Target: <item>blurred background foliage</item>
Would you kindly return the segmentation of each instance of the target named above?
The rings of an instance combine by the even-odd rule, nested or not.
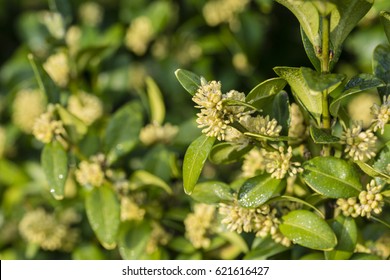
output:
[[[50,258],[101,259],[129,258],[130,252],[138,252],[139,258],[254,258],[301,258],[306,252],[296,250],[293,255],[283,255],[284,248],[263,245],[265,241],[243,239],[231,234],[220,235],[214,238],[209,250],[197,249],[185,237],[184,218],[190,213],[193,202],[182,192],[180,173],[181,162],[186,148],[199,132],[194,121],[195,110],[190,97],[184,93],[174,74],[175,69],[184,68],[203,75],[208,79],[219,79],[225,88],[247,92],[260,82],[275,75],[272,68],[276,66],[310,66],[301,42],[298,22],[288,10],[271,0],[236,1],[232,0],[154,0],[108,0],[92,1],[0,0],[0,124],[0,259]],[[17,102],[17,93],[26,88],[37,87],[35,76],[27,55],[32,53],[37,61],[43,62],[51,55],[63,51],[71,57],[67,91],[82,89],[94,94],[102,101],[103,117],[89,130],[87,139],[79,143],[83,151],[88,157],[99,151],[99,135],[116,110],[131,100],[139,100],[143,104],[144,124],[151,123],[147,92],[146,77],[150,76],[159,87],[166,107],[165,121],[180,128],[172,144],[140,145],[113,165],[129,175],[136,170],[143,169],[160,177],[172,188],[173,194],[162,194],[153,190],[147,194],[150,220],[159,220],[170,237],[157,245],[159,249],[143,256],[136,247],[131,250],[106,250],[96,240],[85,215],[83,190],[75,191],[75,185],[64,201],[57,201],[51,196],[40,162],[41,145],[31,134],[31,118],[43,112],[34,101]],[[380,10],[390,10],[390,3],[386,0],[376,0],[373,8],[347,40],[336,71],[352,76],[361,72],[371,73],[372,48],[387,41],[378,16]],[[50,250],[52,244],[28,243],[20,221],[35,208],[35,217],[65,228],[61,234],[74,237],[73,244],[63,244],[62,250]],[[218,168],[209,163],[202,174],[204,178],[217,178],[230,181],[238,171],[234,165]],[[139,226],[139,232],[150,232],[153,222]],[[64,22],[59,22],[49,11],[61,11]],[[133,239],[142,244],[142,236],[134,233]],[[248,243],[255,250],[248,253]],[[168,159],[173,156],[173,166]]]

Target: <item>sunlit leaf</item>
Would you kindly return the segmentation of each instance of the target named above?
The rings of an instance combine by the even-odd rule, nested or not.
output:
[[[282,233],[293,242],[302,246],[317,250],[321,250],[328,251],[333,249],[337,244],[337,240],[336,236],[326,221],[321,218],[315,214],[309,211],[305,210],[296,210],[290,212],[286,215],[282,217],[282,223],[279,227]]]
[[[183,165],[183,181],[184,189],[187,194],[191,194],[197,182],[203,168],[205,162],[210,152],[215,141],[215,137],[208,137],[203,134],[192,142],[188,148],[185,154]]]

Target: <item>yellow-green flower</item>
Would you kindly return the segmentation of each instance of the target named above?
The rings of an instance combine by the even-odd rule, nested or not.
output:
[[[83,121],[85,124],[90,125],[98,119],[103,115],[103,104],[97,96],[85,92],[81,92],[77,95],[71,95],[68,100],[68,110],[74,115]]]
[[[43,67],[48,74],[51,78],[58,86],[63,87],[67,86],[67,85],[69,81],[70,70],[68,62],[68,58],[66,54],[63,52],[59,52],[50,56],[49,56],[45,63],[44,62]]]
[[[184,221],[186,231],[185,236],[188,238],[195,248],[208,248],[210,245],[211,240],[210,240],[209,236],[211,232],[215,215],[215,207],[212,205],[203,204],[199,203],[200,204],[195,204],[193,213],[188,214]]]
[[[345,130],[342,135],[341,138],[342,143],[346,145],[345,150],[344,150],[347,154],[347,156],[351,158],[356,161],[356,160],[365,161],[372,158],[376,156],[376,144],[377,138],[371,130],[369,129],[365,131],[362,129],[361,125],[355,123],[352,127]]]
[[[104,162],[104,155],[98,155],[91,157],[89,161],[84,160],[79,163],[79,167],[75,172],[76,179],[79,184],[88,187],[99,187],[104,184],[105,175],[102,166]]]
[[[371,108],[371,114],[374,116],[372,122],[374,126],[373,130],[376,131],[380,129],[380,130],[383,135],[385,125],[389,122],[390,118],[390,95],[383,97],[383,102],[381,106],[374,104]]]
[[[24,132],[29,134],[32,133],[32,129],[35,122],[39,117],[45,110],[45,103],[43,98],[43,94],[40,90],[30,89],[24,89],[19,91],[16,95],[12,105],[12,120],[14,124]]]

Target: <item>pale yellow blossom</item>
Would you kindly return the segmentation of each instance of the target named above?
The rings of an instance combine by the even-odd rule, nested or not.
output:
[[[71,95],[68,100],[68,110],[74,115],[84,122],[85,124],[90,125],[98,119],[103,115],[103,104],[97,96],[85,92],[81,92],[77,95]]]
[[[127,48],[139,56],[143,55],[146,51],[150,42],[151,42],[154,37],[154,31],[151,20],[145,16],[141,16],[132,20],[130,25],[127,30],[125,38],[125,44]]]
[[[48,74],[51,78],[58,86],[63,87],[67,86],[67,85],[69,81],[70,71],[68,59],[67,55],[63,52],[59,52],[57,53],[52,55],[48,57],[48,58],[45,63],[44,61],[43,67]]]

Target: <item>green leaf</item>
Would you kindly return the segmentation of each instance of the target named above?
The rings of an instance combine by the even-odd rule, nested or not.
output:
[[[303,67],[301,69],[303,80],[304,78],[305,82],[310,89],[310,90],[314,92],[311,94],[319,94],[326,90],[329,92],[331,92],[340,85],[345,78],[346,76],[343,74],[326,74],[320,73],[309,68]]]
[[[242,236],[236,232],[232,232],[228,231],[230,232],[221,232],[217,234],[227,241],[229,241],[229,243],[236,246],[240,251],[240,252],[247,253],[249,250],[248,246],[246,242]]]
[[[282,78],[271,78],[259,84],[250,91],[249,93],[246,97],[246,101],[249,102],[253,102],[259,99],[274,95],[280,92],[286,86],[287,82]]]
[[[331,198],[348,198],[358,195],[362,188],[359,178],[359,174],[353,166],[345,160],[333,157],[317,157],[305,162],[303,166],[304,170],[302,177],[305,183],[318,193]]]
[[[316,53],[316,51],[312,43],[306,34],[301,26],[300,28],[302,41],[307,55],[312,64],[317,71],[320,72],[321,70],[321,63]]]
[[[150,237],[152,229],[150,225],[147,221],[137,222],[132,221],[122,224],[119,234],[118,243],[119,252],[123,259],[128,260],[140,260],[141,256],[145,254],[146,247]]]
[[[290,121],[290,108],[288,94],[284,91],[282,91],[277,94],[276,95],[273,101],[272,106],[272,113],[270,116],[275,119],[278,123],[278,124],[282,126],[281,134],[283,135],[287,135]]]
[[[179,69],[175,71],[175,73],[176,77],[185,90],[191,94],[192,96],[196,93],[198,89],[201,85],[201,78],[197,75],[196,74],[189,71],[187,70]]]
[[[60,117],[69,136],[74,143],[77,142],[83,138],[86,133],[87,133],[88,129],[87,125],[82,121],[71,113],[66,109],[57,103],[55,107]]]
[[[36,62],[34,56],[31,54],[29,54],[28,57],[29,60],[35,75],[36,80],[38,85],[40,89],[44,94],[44,96],[46,103],[58,103],[60,100],[60,90],[54,82],[49,76],[43,68],[42,65]]]
[[[266,173],[249,179],[244,182],[238,193],[238,201],[241,206],[248,208],[255,208],[265,203],[270,199],[280,193],[286,185],[286,181],[272,178],[270,174]]]
[[[175,238],[174,238],[169,242],[167,246],[171,249],[177,252],[189,254],[194,252],[196,250],[189,240],[188,240],[183,236],[179,236]]]
[[[151,122],[155,122],[161,125],[163,123],[165,116],[165,107],[163,97],[161,92],[159,88],[155,82],[151,77],[147,77],[146,80],[146,84],[149,103],[151,116]]]
[[[53,141],[52,143],[46,144],[42,152],[41,157],[41,163],[46,177],[49,184],[50,192],[54,198],[59,200],[63,199],[66,180],[68,173],[68,162],[67,153],[59,142]]]
[[[137,102],[130,102],[118,110],[111,118],[108,124],[105,135],[105,149],[108,153],[107,158],[109,164],[115,162],[119,157],[124,155],[129,152],[134,148],[138,141],[139,133],[141,129],[143,123],[142,106]]]
[[[284,200],[295,202],[299,203],[308,207],[314,210],[323,218],[325,218],[325,215],[316,207],[314,205],[307,201],[305,201],[299,198],[285,195],[283,195],[274,198],[268,201],[269,203],[276,202]]]
[[[311,125],[310,128],[310,134],[315,144],[330,144],[339,143],[340,141],[340,139],[330,134],[325,131],[318,128],[314,125]]]
[[[325,258],[329,260],[346,260],[350,258],[355,250],[356,245],[357,241],[358,232],[356,224],[354,219],[349,217],[345,217],[340,215],[329,223],[335,233],[338,241],[336,246],[334,250],[325,252]]]
[[[161,144],[158,144],[149,150],[147,154],[143,158],[143,169],[165,181],[165,182],[169,182],[173,176],[179,176],[176,174],[181,172],[177,170],[176,162],[177,160],[175,153],[171,151]]]
[[[279,76],[283,78],[288,82],[292,89],[295,98],[310,114],[316,121],[318,125],[321,123],[322,105],[322,96],[319,94],[313,95],[302,74],[301,68],[285,67],[275,67],[274,70]]]
[[[232,144],[228,142],[223,142],[217,144],[213,146],[209,156],[210,161],[215,164],[228,164],[236,162],[252,148],[250,145],[246,146],[247,147],[242,148],[238,145]]]
[[[233,191],[230,186],[222,182],[216,181],[207,181],[209,182],[204,182],[196,184],[191,195],[192,198],[198,202],[210,204],[231,201],[234,199],[233,195]]]
[[[390,162],[390,142],[388,142],[381,150],[379,153],[379,155],[373,165],[373,168],[379,172],[388,174],[387,169],[388,165]]]
[[[390,44],[390,13],[386,11],[381,11],[380,14],[380,18],[386,34],[387,38]]]
[[[168,184],[163,180],[155,175],[144,170],[137,170],[131,175],[130,180],[130,189],[135,190],[139,188],[150,186],[158,187],[162,189],[168,193],[168,194],[172,194],[172,190]]]
[[[309,1],[304,1],[282,0],[275,0],[279,3],[283,5],[291,11],[295,16],[298,20],[301,26],[311,43],[315,46],[320,46],[320,16],[318,11],[316,7]]]
[[[282,223],[279,227],[280,231],[288,238],[293,242],[302,246],[316,250],[321,250],[328,251],[333,249],[337,244],[337,240],[336,236],[330,227],[325,221],[315,214],[309,211],[305,210],[295,210],[282,217]]]
[[[376,47],[374,51],[373,60],[373,69],[374,73],[377,77],[385,82],[386,86],[378,88],[378,91],[381,96],[384,96],[390,94],[390,74],[389,76],[390,70],[390,45],[386,44],[381,44]]]
[[[7,186],[23,184],[30,181],[30,178],[25,174],[20,166],[12,161],[10,161],[4,158],[0,158],[0,183]]]
[[[333,67],[337,62],[342,50],[342,46],[344,41],[357,24],[366,14],[372,6],[374,0],[331,0],[338,7],[332,11],[330,21],[331,27],[330,41],[334,54],[334,56],[331,62],[331,67]]]
[[[66,25],[70,24],[72,20],[72,12],[70,4],[68,0],[49,0],[48,2],[49,6],[52,11],[60,13],[63,18]]]
[[[114,249],[117,245],[116,241],[120,223],[120,204],[113,189],[107,185],[102,185],[104,186],[94,188],[87,194],[85,204],[88,219],[90,224],[98,239],[105,249],[110,250]]]
[[[387,174],[378,170],[364,162],[358,161],[355,162],[363,172],[371,177],[378,177],[383,179],[390,183],[390,176]]]
[[[274,240],[269,236],[268,236],[264,238],[258,238],[258,237],[254,239],[251,250],[244,256],[244,260],[265,260],[275,255],[283,252],[288,250],[289,248],[280,244],[274,242]]]
[[[206,160],[210,152],[215,141],[215,137],[208,137],[203,134],[192,142],[185,153],[183,165],[183,181],[184,189],[187,194],[191,194],[197,182]]]
[[[338,112],[342,103],[344,99],[353,95],[373,88],[380,87],[385,85],[382,80],[379,79],[373,75],[364,73],[356,76],[351,79],[346,85],[343,91],[337,96],[331,96],[335,99],[330,103],[330,112],[333,116],[338,117]]]

